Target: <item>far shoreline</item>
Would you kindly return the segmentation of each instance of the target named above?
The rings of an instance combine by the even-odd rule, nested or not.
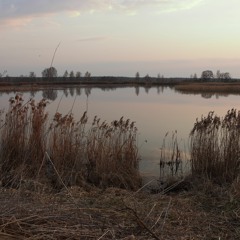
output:
[[[172,78],[167,78],[145,77],[141,78],[131,77],[123,77],[103,76],[93,77],[87,78],[83,77],[77,78],[72,78],[56,77],[50,78],[36,77],[32,78],[28,77],[4,77],[0,78],[0,92],[21,91],[32,91],[43,90],[47,88],[56,89],[54,90],[62,89],[66,87],[107,87],[111,88],[122,87],[147,87],[166,86],[170,86],[183,93],[198,93],[202,92],[215,93],[240,93],[240,79],[220,80],[216,79],[204,80],[200,79],[182,78],[178,77]]]

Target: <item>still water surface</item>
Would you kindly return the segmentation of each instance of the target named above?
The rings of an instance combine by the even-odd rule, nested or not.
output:
[[[72,108],[76,120],[81,117],[84,111],[88,110],[89,123],[91,123],[95,115],[108,122],[119,119],[123,116],[125,120],[128,119],[135,121],[138,129],[138,141],[139,153],[141,158],[140,165],[140,171],[144,174],[152,176],[159,176],[159,161],[164,137],[168,131],[170,133],[165,141],[170,143],[165,145],[170,147],[172,132],[177,131],[177,137],[182,151],[188,152],[189,148],[189,134],[195,122],[196,118],[200,118],[207,115],[209,111],[213,111],[220,116],[224,116],[227,111],[232,108],[240,109],[240,95],[230,95],[226,96],[216,95],[211,96],[207,95],[182,94],[169,87],[165,87],[137,88],[133,87],[119,88],[98,88],[80,87],[74,88],[72,87],[59,90],[49,90],[23,93],[23,97],[26,102],[32,95],[37,100],[47,97],[51,99],[47,110],[51,116],[57,111],[65,115]],[[8,110],[8,101],[10,97],[15,96],[15,93],[1,93],[0,98],[0,109]]]

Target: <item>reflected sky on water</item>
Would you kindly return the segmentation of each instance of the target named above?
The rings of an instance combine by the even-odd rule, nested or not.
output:
[[[140,167],[141,172],[146,174],[159,176],[159,163],[162,145],[165,134],[169,132],[166,142],[166,146],[170,146],[172,133],[177,131],[177,136],[182,151],[188,151],[189,139],[189,134],[195,122],[196,118],[200,118],[207,115],[209,111],[213,111],[220,116],[224,116],[227,111],[232,108],[240,109],[240,95],[231,95],[225,96],[221,95],[187,94],[178,93],[174,89],[167,87],[148,87],[104,88],[67,88],[59,90],[48,90],[33,92],[27,92],[22,95],[26,102],[32,95],[37,101],[44,97],[51,99],[48,108],[50,115],[50,119],[56,111],[65,114],[72,110],[76,119],[80,118],[85,111],[88,110],[89,124],[91,124],[95,114],[103,121],[109,122],[120,119],[123,116],[125,120],[128,119],[135,121],[138,129],[138,141],[139,153],[141,158]],[[8,109],[8,99],[16,94],[12,93],[1,93],[0,109]]]

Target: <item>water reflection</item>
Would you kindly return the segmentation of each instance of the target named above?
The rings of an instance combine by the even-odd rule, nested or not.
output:
[[[49,100],[53,101],[57,99],[58,94],[57,90],[51,89],[52,88],[48,88],[42,91],[42,97]]]
[[[224,93],[225,92],[220,93],[222,92],[203,92],[199,90],[200,91],[185,91],[184,89],[184,91],[176,89],[174,90],[178,93],[189,95],[199,95],[203,98],[209,99],[210,98],[217,98],[217,99],[221,97],[227,97],[231,95],[240,95],[240,92]]]

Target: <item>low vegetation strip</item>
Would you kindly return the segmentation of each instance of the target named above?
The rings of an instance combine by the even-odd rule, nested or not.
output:
[[[176,85],[175,84],[175,89],[178,91],[185,93],[198,93],[202,94],[207,93],[240,93],[240,83],[238,82],[230,82],[226,83],[220,82],[205,82],[199,83],[201,82],[193,83],[188,83],[184,82],[186,83],[180,83]]]

